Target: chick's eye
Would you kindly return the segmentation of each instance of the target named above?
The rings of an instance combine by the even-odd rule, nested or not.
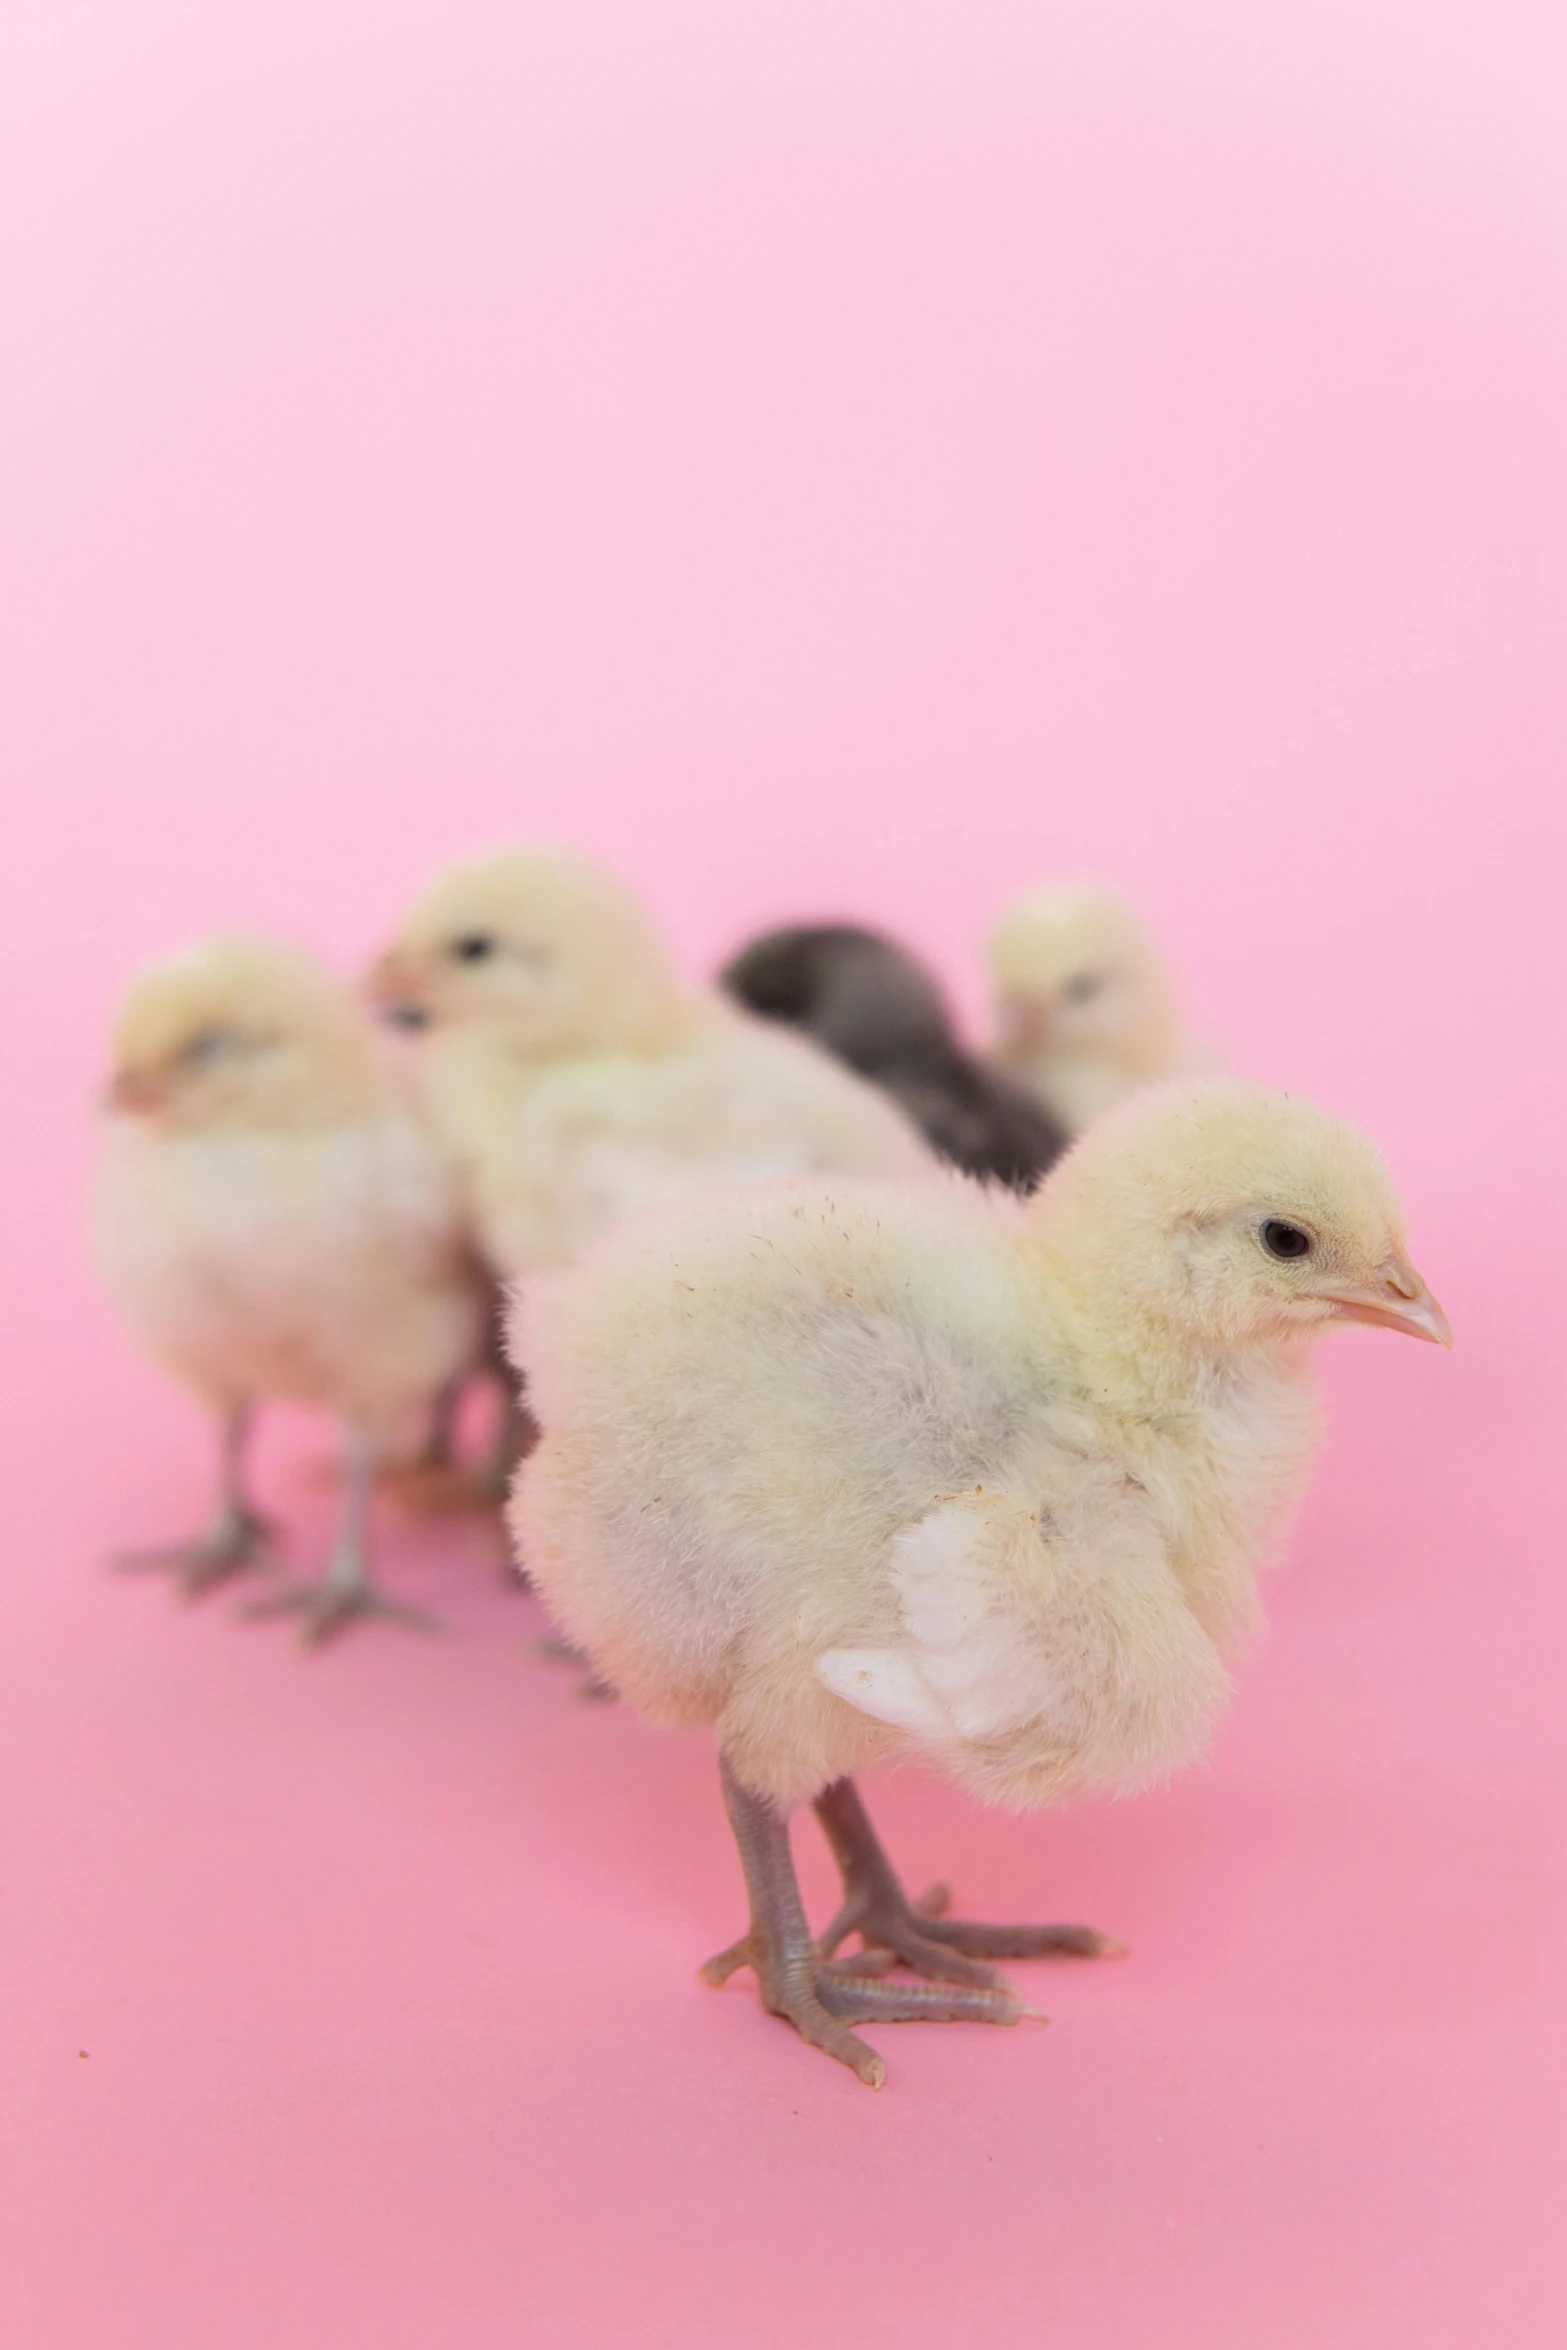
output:
[[[1313,1246],[1311,1235],[1296,1224],[1276,1219],[1270,1219],[1262,1224],[1260,1234],[1262,1244],[1269,1254],[1280,1260],[1297,1260],[1309,1255]]]
[[[218,1027],[211,1027],[197,1031],[184,1046],[179,1055],[181,1061],[187,1068],[198,1069],[210,1066],[230,1050],[236,1040],[231,1031]]]
[[[456,960],[467,963],[478,963],[491,957],[495,951],[496,941],[491,934],[476,932],[459,936],[452,944],[451,953]]]
[[[1102,975],[1094,972],[1081,972],[1067,979],[1061,989],[1063,1000],[1072,1004],[1081,1004],[1092,1000],[1101,990],[1104,983]]]

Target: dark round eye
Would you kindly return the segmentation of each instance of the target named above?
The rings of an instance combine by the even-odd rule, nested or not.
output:
[[[189,1068],[196,1069],[210,1066],[232,1048],[236,1041],[232,1031],[214,1026],[199,1030],[188,1040],[179,1055],[181,1062]]]
[[[477,932],[460,936],[453,943],[450,951],[455,959],[468,963],[475,963],[488,959],[496,950],[496,940],[492,935]]]
[[[1312,1251],[1313,1243],[1311,1235],[1296,1224],[1271,1218],[1262,1224],[1260,1234],[1262,1244],[1269,1254],[1280,1260],[1296,1260],[1306,1256]]]
[[[1093,999],[1100,991],[1104,983],[1101,974],[1089,971],[1072,975],[1064,983],[1060,992],[1067,1003],[1081,1004]]]

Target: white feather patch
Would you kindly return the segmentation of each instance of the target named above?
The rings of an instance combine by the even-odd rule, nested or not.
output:
[[[944,1713],[924,1684],[912,1659],[891,1650],[841,1650],[827,1652],[816,1660],[815,1669],[819,1679],[833,1693],[868,1716],[918,1736],[939,1737],[947,1726]]]
[[[948,1504],[895,1538],[891,1573],[908,1645],[894,1650],[834,1650],[816,1659],[816,1674],[831,1691],[871,1717],[935,1743],[992,1737],[1028,1720],[1040,1707],[1034,1662],[1009,1636],[993,1605],[1013,1547],[1020,1540],[1039,1541],[1033,1517],[1003,1496],[973,1497]]]

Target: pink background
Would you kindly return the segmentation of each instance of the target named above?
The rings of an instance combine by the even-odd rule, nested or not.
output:
[[[4,1659],[3,2324],[18,2350],[389,2350],[1070,2341],[1215,2350],[1558,2344],[1564,2337],[1564,1592],[1563,621],[1567,614],[1567,29],[1555,0],[1019,0],[138,0],[13,0],[0,27],[7,883]],[[884,918],[936,955],[972,1006],[977,933],[1002,892],[1049,873],[1116,879],[1152,909],[1204,1028],[1247,1070],[1316,1091],[1385,1141],[1459,1344],[1452,1359],[1361,1333],[1338,1345],[1329,1453],[1212,1768],[1136,1805],[1027,1823],[907,1777],[877,1798],[912,1880],[949,1870],[972,1909],[1086,1915],[1134,1944],[1124,1966],[1022,1970],[1055,2028],[886,2032],[892,2081],[877,2099],[692,1971],[741,1916],[707,1750],[577,1703],[524,1649],[535,1615],[500,1590],[480,1531],[389,1530],[388,1576],[452,1618],[439,1644],[374,1633],[326,1658],[101,1572],[113,1544],[180,1530],[204,1504],[210,1459],[198,1416],[128,1351],[80,1263],[80,1187],[108,1004],[136,961],[220,920],[296,930],[351,963],[446,855],[537,832],[613,854],[701,967],[764,916],[841,910]],[[325,1529],[308,1433],[279,1431],[268,1481],[311,1546]]]

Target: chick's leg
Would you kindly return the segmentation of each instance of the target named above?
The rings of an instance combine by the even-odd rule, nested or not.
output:
[[[498,1410],[491,1436],[480,1463],[467,1482],[471,1499],[480,1506],[500,1510],[506,1505],[514,1473],[538,1442],[539,1428],[524,1400],[522,1375],[511,1363],[505,1337],[506,1303],[504,1287],[492,1282],[482,1367],[498,1388]]]
[[[432,1403],[425,1441],[411,1465],[416,1472],[447,1473],[455,1471],[457,1464],[457,1423],[461,1404],[470,1374],[465,1369],[452,1377],[439,1389]]]
[[[541,1429],[523,1397],[519,1375],[504,1363],[498,1367],[501,1400],[498,1417],[486,1459],[478,1473],[481,1494],[496,1508],[505,1506],[515,1472],[538,1444]]]
[[[886,2074],[883,2060],[846,2026],[866,2022],[975,2020],[1012,2025],[1025,2010],[1006,1987],[894,1985],[851,1979],[824,1962],[809,1930],[793,1866],[786,1815],[742,1786],[725,1759],[720,1759],[721,1782],[746,1881],[751,1913],[749,1934],[702,1968],[703,1979],[716,1987],[744,1965],[755,1974],[764,2007],[794,2024],[802,2039],[850,2067],[865,2084],[879,2088]]]
[[[911,1904],[880,1842],[853,1781],[845,1777],[828,1786],[814,1804],[842,1874],[846,1899],[818,1946],[822,1959],[829,1961],[847,1936],[858,1931],[865,1949],[855,1957],[835,1963],[843,1973],[880,1972],[899,1959],[913,1971],[933,1981],[995,1986],[1003,1980],[984,1959],[1017,1959],[1054,1954],[1090,1957],[1120,1954],[1125,1946],[1092,1929],[1074,1925],[991,1925],[943,1916],[951,1896],[944,1885]]]
[[[450,1496],[461,1488],[466,1493],[466,1477],[458,1458],[458,1426],[465,1393],[474,1371],[466,1368],[445,1382],[429,1399],[423,1437],[416,1449],[381,1458],[378,1467],[378,1480],[412,1508],[432,1514],[450,1504]],[[320,1464],[314,1481],[335,1486],[341,1483],[345,1465],[340,1453]]]
[[[167,1571],[173,1573],[183,1597],[195,1599],[239,1572],[276,1567],[268,1522],[249,1505],[244,1470],[253,1412],[248,1401],[232,1405],[222,1422],[219,1501],[213,1517],[203,1532],[188,1543],[120,1554],[114,1563],[124,1571]]]
[[[484,1365],[478,1373],[468,1373],[446,1400],[447,1390],[438,1404],[430,1436],[419,1457],[386,1473],[402,1504],[416,1514],[432,1516],[495,1512],[504,1508],[516,1468],[538,1442],[538,1425],[519,1396],[515,1376],[508,1368]],[[466,1379],[477,1375],[496,1381],[498,1400],[495,1425],[476,1464],[465,1466],[455,1443],[457,1413]],[[527,1579],[509,1564],[508,1579]]]
[[[481,1342],[475,1356],[448,1385],[436,1403],[431,1433],[419,1466],[430,1472],[445,1472],[454,1480],[452,1499],[474,1507],[482,1503],[500,1506],[506,1500],[506,1480],[516,1459],[516,1437],[506,1433],[515,1426],[516,1380],[506,1352],[505,1331],[506,1299],[501,1285],[475,1268],[485,1294]],[[456,1440],[458,1411],[466,1387],[476,1377],[493,1381],[502,1392],[501,1425],[494,1440],[504,1455],[500,1477],[495,1475],[495,1462],[487,1456],[483,1468],[470,1474],[461,1467]]]
[[[468,1385],[479,1373],[470,1367],[447,1382],[432,1398],[425,1438],[418,1451],[404,1458],[383,1461],[379,1470],[380,1481],[407,1513],[433,1518],[491,1510],[493,1505],[477,1474],[464,1464],[459,1449],[460,1420]]]
[[[375,1587],[368,1570],[370,1506],[378,1469],[378,1447],[363,1432],[350,1426],[344,1430],[345,1473],[339,1526],[325,1574],[319,1582],[292,1585],[253,1604],[247,1612],[257,1618],[295,1612],[303,1618],[301,1635],[304,1646],[315,1648],[338,1635],[359,1617],[378,1616],[422,1630],[436,1629],[433,1618],[388,1598]]]

